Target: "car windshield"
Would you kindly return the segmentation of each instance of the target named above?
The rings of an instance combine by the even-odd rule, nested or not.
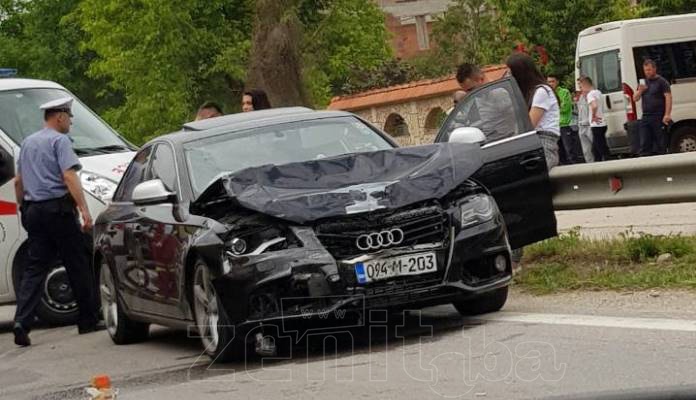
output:
[[[283,124],[230,133],[188,143],[183,147],[194,192],[198,194],[203,190],[215,179],[222,174],[238,171],[245,168],[270,164],[279,165],[294,162],[321,159],[351,153],[391,149],[392,145],[371,128],[355,117],[338,117],[332,118]]]
[[[43,113],[39,108],[41,104],[63,97],[70,96],[66,91],[58,89],[40,88],[5,91],[0,92],[0,129],[19,145],[25,138],[43,127]],[[93,155],[131,150],[130,146],[122,139],[111,128],[84,105],[75,99],[72,106],[73,119],[69,136],[73,143],[73,147],[79,156]]]

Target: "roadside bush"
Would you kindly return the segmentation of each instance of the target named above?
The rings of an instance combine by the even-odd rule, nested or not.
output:
[[[625,242],[625,249],[627,257],[634,262],[641,262],[650,260],[664,253],[669,253],[678,258],[694,253],[695,239],[677,235],[654,235],[641,233],[637,236],[622,235]]]
[[[676,259],[689,255],[696,254],[696,237],[676,235],[656,235],[640,233],[627,232],[615,238],[598,239],[582,237],[577,228],[566,233],[562,233],[558,237],[539,242],[525,248],[525,262],[533,263],[550,262],[579,262],[629,264],[650,261],[661,254],[670,252]]]
[[[573,229],[565,233],[561,233],[559,236],[537,243],[525,248],[525,257],[533,259],[546,257],[550,257],[562,255],[566,255],[572,251],[583,240],[580,235],[578,229]]]

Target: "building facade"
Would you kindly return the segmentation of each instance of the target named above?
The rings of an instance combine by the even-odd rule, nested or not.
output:
[[[343,96],[332,99],[329,109],[350,111],[369,121],[393,137],[400,145],[405,146],[432,143],[439,128],[447,113],[453,106],[453,93],[461,88],[453,75],[441,78],[411,82],[407,84],[372,90],[347,96]],[[505,66],[489,66],[484,69],[487,81],[493,81],[501,78],[507,70]]]
[[[391,43],[396,57],[403,59],[409,59],[427,52],[435,46],[431,38],[433,21],[447,9],[452,2],[451,0],[375,0],[385,14],[386,27],[392,35]]]

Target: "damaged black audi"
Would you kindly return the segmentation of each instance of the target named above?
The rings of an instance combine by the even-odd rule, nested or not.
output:
[[[151,323],[194,330],[209,356],[220,361],[236,356],[237,348],[264,337],[244,335],[246,331],[305,319],[338,309],[357,315],[373,309],[398,310],[452,303],[461,314],[469,315],[497,311],[505,304],[512,275],[510,250],[557,234],[547,170],[539,138],[530,126],[525,105],[513,80],[507,79],[480,88],[461,102],[445,121],[435,143],[401,148],[393,139],[359,117],[346,112],[283,108],[226,116],[186,124],[181,131],[153,139],[139,151],[125,173],[108,208],[99,216],[95,226],[95,263],[99,268],[100,299],[108,332],[117,345],[146,339]],[[506,116],[490,111],[492,97],[498,107],[505,95]]]

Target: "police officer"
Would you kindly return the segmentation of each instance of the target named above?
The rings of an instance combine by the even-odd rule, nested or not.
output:
[[[45,127],[26,138],[21,145],[15,184],[17,202],[20,206],[22,223],[28,234],[28,258],[18,290],[14,329],[15,343],[20,346],[29,346],[31,342],[28,336],[34,316],[34,312],[40,300],[42,283],[57,255],[63,261],[79,308],[78,333],[83,334],[98,330],[98,323],[95,281],[89,262],[82,231],[88,232],[92,227],[92,220],[82,192],[80,180],[77,174],[81,167],[67,134],[70,130],[72,98],[66,97],[43,104],[39,107],[44,113]],[[79,225],[78,210],[83,222]]]

